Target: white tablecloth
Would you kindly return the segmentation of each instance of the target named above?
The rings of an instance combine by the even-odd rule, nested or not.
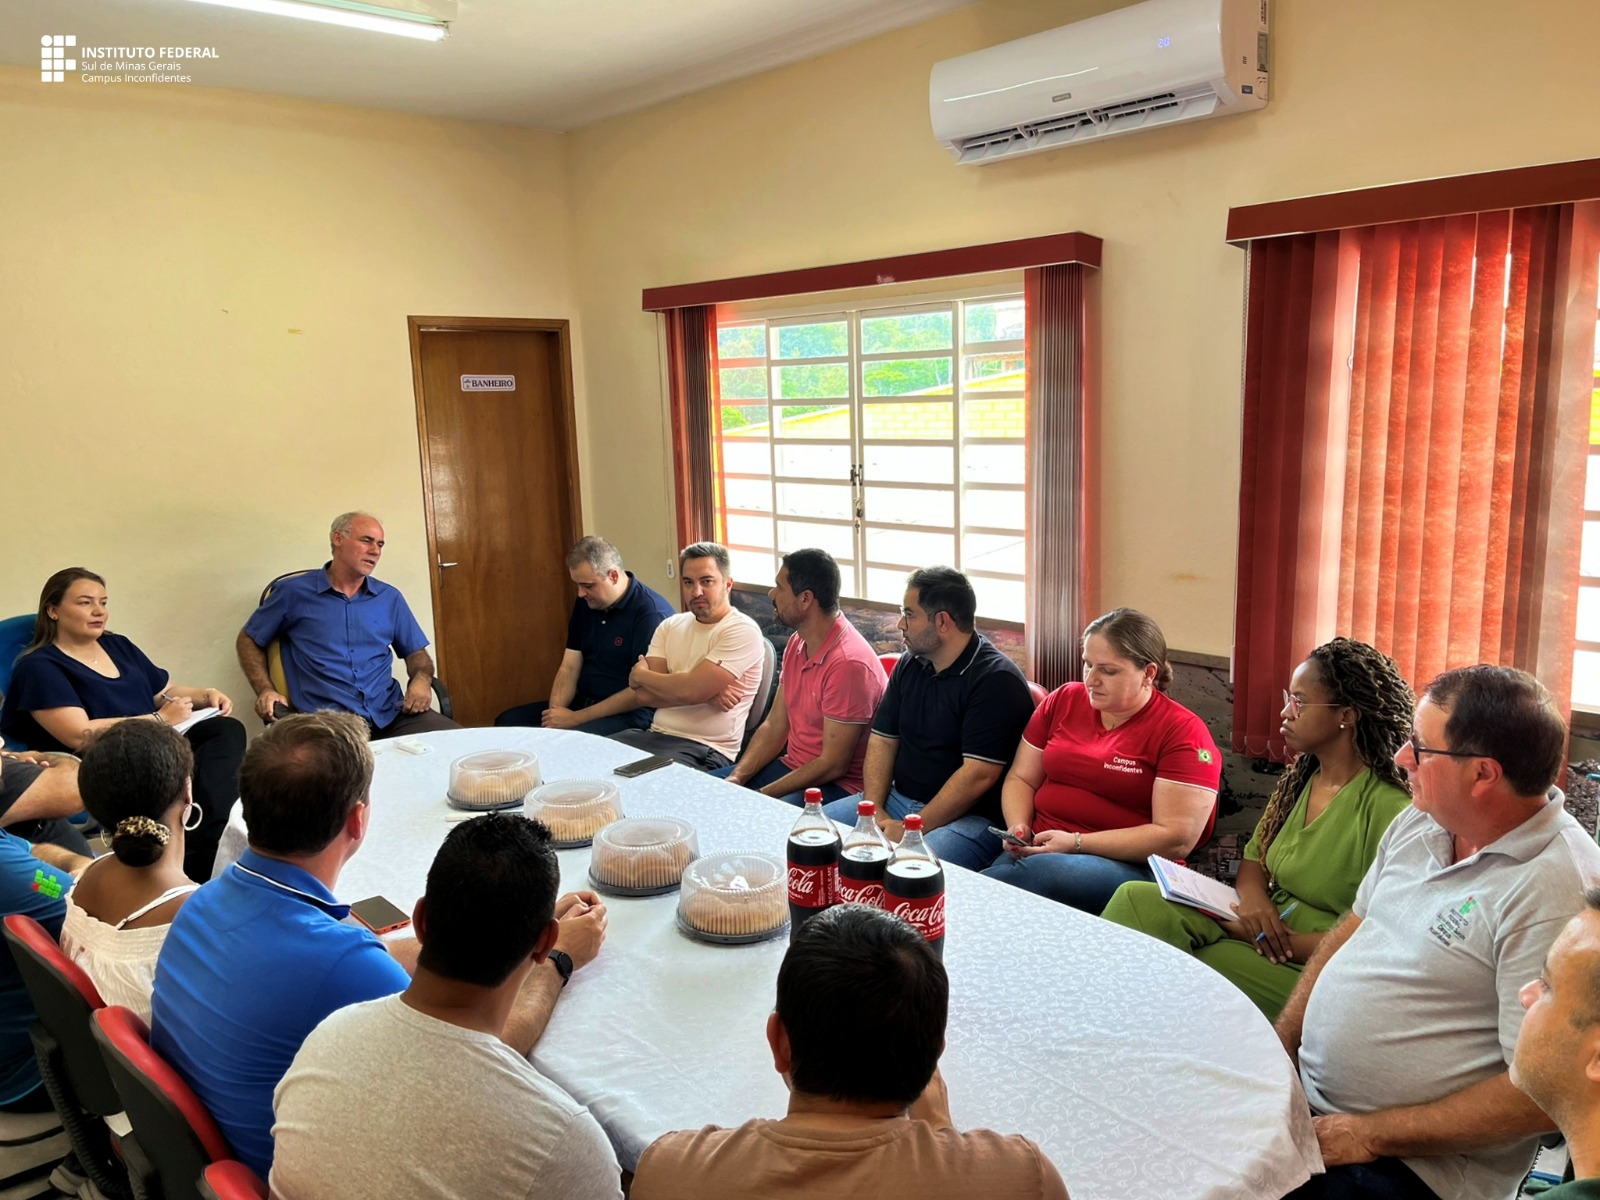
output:
[[[1075,1200],[1182,1200],[1281,1196],[1321,1165],[1298,1079],[1267,1021],[1233,986],[1192,958],[1147,937],[958,868],[948,868],[945,961],[952,982],[947,1047],[942,1063],[956,1125],[1027,1134],[1055,1161]],[[783,1115],[787,1095],[763,1037],[786,939],[737,948],[692,942],[676,929],[676,893],[641,899],[607,898],[610,931],[599,958],[574,976],[531,1060],[593,1111],[629,1170],[647,1145],[665,1131]],[[492,748],[528,748],[538,755],[545,781],[605,775],[640,751],[578,732],[478,728],[422,736],[423,756],[378,742],[369,837],[340,878],[337,895],[348,902],[379,893],[408,911],[423,891],[428,864],[458,813],[445,802],[449,761],[462,754]],[[797,810],[676,765],[631,780],[617,778],[626,815],[680,815],[696,824],[701,852],[759,850],[781,855]],[[588,849],[560,852],[563,891],[587,887]],[[243,849],[243,824],[237,808],[219,854],[219,870]]]

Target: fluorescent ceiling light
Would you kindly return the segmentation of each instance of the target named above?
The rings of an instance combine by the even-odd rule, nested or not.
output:
[[[455,4],[426,0],[411,0],[410,7],[403,7],[407,0],[398,0],[394,6],[369,4],[343,0],[193,0],[199,3],[282,16],[430,41],[439,41],[448,36],[449,19],[454,16]]]

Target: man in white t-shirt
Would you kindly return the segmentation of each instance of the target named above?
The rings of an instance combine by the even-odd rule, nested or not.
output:
[[[274,1093],[272,1195],[300,1200],[474,1200],[478,1197],[560,1196],[568,1200],[618,1200],[621,1171],[609,1140],[588,1110],[533,1068],[527,1059],[571,973],[596,957],[605,934],[605,906],[590,892],[556,898],[560,869],[544,825],[517,815],[491,814],[457,825],[445,839],[428,873],[425,895],[414,908],[414,929],[421,948],[413,983],[399,995],[348,1006],[327,1017],[308,1037]],[[558,931],[570,953],[555,949]]]
[[[760,629],[750,618],[732,607],[728,550],[715,542],[697,542],[683,549],[679,558],[680,588],[688,611],[668,618],[657,627],[647,652],[634,667],[628,682],[642,704],[657,709],[649,730],[623,730],[612,738],[704,771],[729,767],[738,756],[749,711],[760,682],[764,654]]]

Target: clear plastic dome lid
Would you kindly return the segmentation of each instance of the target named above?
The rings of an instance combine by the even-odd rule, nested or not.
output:
[[[596,886],[626,894],[647,894],[670,890],[678,885],[685,869],[698,855],[698,839],[694,827],[686,821],[672,817],[624,818],[605,826],[595,835],[589,875]]]
[[[553,782],[540,787],[529,799],[527,815],[543,822],[550,829],[553,844],[560,848],[588,845],[600,830],[623,816],[619,790],[613,782],[603,779],[579,779]]]
[[[755,938],[781,929],[788,921],[787,865],[774,855],[752,852],[734,852],[709,855],[695,860],[683,872],[679,919],[694,932],[720,937]]]
[[[525,750],[499,750],[472,753],[455,759],[450,765],[447,798],[454,807],[485,811],[519,805],[541,782],[539,763],[535,755]]]

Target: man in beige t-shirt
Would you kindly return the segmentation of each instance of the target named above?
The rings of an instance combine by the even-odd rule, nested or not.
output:
[[[791,1090],[788,1115],[780,1120],[753,1120],[735,1129],[708,1128],[666,1134],[646,1150],[637,1167],[631,1200],[781,1199],[824,1195],[834,1200],[938,1200],[982,1196],[987,1200],[1068,1200],[1065,1187],[1054,1166],[1030,1139],[985,1131],[959,1132],[952,1127],[944,1085],[935,1068],[944,1044],[949,985],[943,965],[916,929],[879,909],[842,904],[809,919],[795,936],[779,970],[776,1012],[767,1019],[767,1035],[775,1066]]]
[[[630,673],[629,684],[642,706],[656,708],[655,719],[648,730],[622,730],[612,738],[707,772],[730,766],[738,756],[749,711],[760,681],[764,656],[761,631],[752,619],[732,607],[728,550],[717,543],[703,542],[687,546],[680,554],[680,587],[687,612],[669,617],[657,627],[647,651]]]

